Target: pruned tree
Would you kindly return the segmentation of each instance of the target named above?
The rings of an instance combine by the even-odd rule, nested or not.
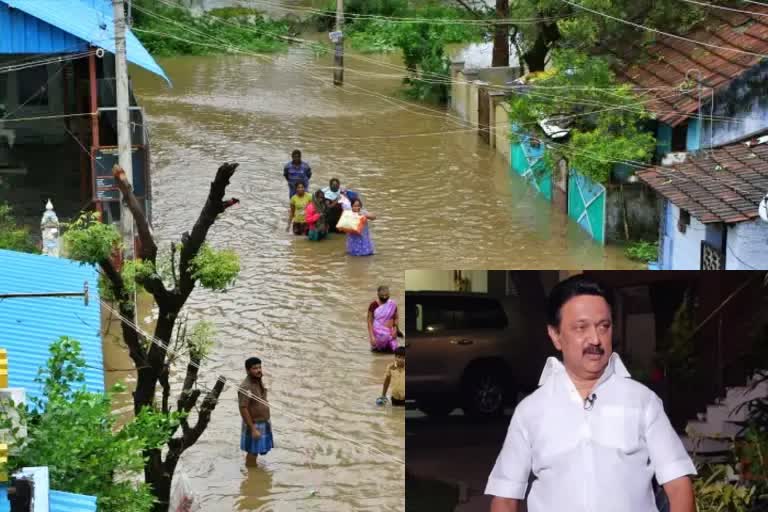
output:
[[[181,454],[196,443],[207,427],[224,385],[223,376],[201,398],[202,392],[197,385],[199,367],[211,342],[200,337],[210,337],[210,330],[204,328],[196,329],[188,336],[181,313],[186,301],[198,284],[210,290],[222,290],[231,285],[239,272],[239,259],[233,251],[216,251],[206,241],[209,232],[219,216],[239,201],[235,198],[224,200],[226,189],[237,168],[238,163],[225,163],[220,166],[210,187],[206,201],[192,229],[182,234],[179,243],[171,243],[168,254],[160,255],[149,222],[122,169],[115,165],[112,173],[134,218],[140,243],[135,260],[119,265],[114,256],[121,237],[114,226],[102,224],[93,214],[84,216],[71,226],[64,237],[70,257],[98,265],[103,273],[102,286],[105,295],[115,301],[122,317],[121,326],[122,335],[137,372],[136,388],[133,394],[134,412],[137,416],[145,407],[169,415],[181,413],[181,418],[164,449],[150,449],[145,452],[145,482],[151,486],[156,501],[153,511],[168,511],[172,478]],[[152,294],[159,313],[153,335],[161,344],[145,338],[130,323],[137,324],[133,293],[137,285]],[[189,357],[182,389],[173,408],[171,401],[170,366],[175,361],[171,349],[175,329],[177,342],[184,346]],[[192,421],[192,409],[197,409],[196,421]]]

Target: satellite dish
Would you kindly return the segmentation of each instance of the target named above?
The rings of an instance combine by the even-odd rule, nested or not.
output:
[[[768,222],[768,194],[766,194],[759,204],[758,212],[760,217],[763,221]]]

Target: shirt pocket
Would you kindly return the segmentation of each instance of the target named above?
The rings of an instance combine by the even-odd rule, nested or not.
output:
[[[608,447],[614,448],[626,453],[630,453],[638,450],[640,446],[640,427],[639,422],[640,418],[639,409],[620,406],[605,406],[595,410],[598,414],[592,428],[595,434],[594,442]]]

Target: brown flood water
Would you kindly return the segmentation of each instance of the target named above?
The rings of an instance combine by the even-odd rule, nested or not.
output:
[[[262,460],[259,468],[246,472],[239,446],[240,422],[233,389],[227,389],[206,433],[179,464],[203,498],[205,511],[253,510],[264,511],[399,511],[404,509],[404,466],[391,458],[404,460],[404,412],[374,406],[390,356],[373,356],[367,349],[365,312],[379,284],[390,284],[394,298],[403,304],[405,268],[634,268],[618,251],[596,246],[573,224],[566,226],[518,178],[510,178],[504,162],[474,135],[463,132],[411,137],[402,135],[457,131],[457,124],[445,115],[378,95],[395,96],[400,82],[389,69],[348,58],[345,88],[331,85],[330,56],[318,57],[295,48],[287,53],[266,57],[211,57],[177,58],[161,62],[175,86],[169,90],[158,79],[134,70],[134,87],[149,115],[154,171],[154,228],[158,238],[168,243],[193,225],[218,164],[227,160],[241,163],[227,194],[243,201],[217,221],[208,239],[218,247],[230,247],[241,255],[242,273],[235,287],[223,295],[196,290],[187,306],[192,317],[212,320],[218,328],[218,344],[203,372],[205,385],[211,385],[218,374],[241,381],[243,360],[254,353],[263,359],[272,408],[277,448]],[[286,234],[287,195],[281,169],[293,148],[300,148],[314,169],[312,188],[324,186],[333,175],[362,194],[367,208],[381,217],[371,225],[377,256],[356,259],[346,256],[342,236],[315,244]],[[360,448],[342,436],[383,450],[390,458]],[[320,429],[282,414],[283,410],[324,425]],[[393,57],[375,57],[382,63],[399,62]]]

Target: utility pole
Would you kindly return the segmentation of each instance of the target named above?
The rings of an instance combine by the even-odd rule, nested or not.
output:
[[[343,71],[344,73],[343,62],[344,45],[343,30],[344,19],[343,8],[343,0],[337,0],[336,24],[335,31],[335,37],[334,41],[335,45],[334,70],[334,85],[343,85]]]
[[[115,66],[118,148],[118,164],[124,170],[126,177],[130,183],[134,183],[132,163],[132,148],[130,124],[129,95],[126,50],[126,21],[124,4],[126,0],[113,0],[113,7],[115,30]],[[121,201],[121,227],[125,248],[125,259],[132,259],[134,254],[133,217],[123,197]]]

